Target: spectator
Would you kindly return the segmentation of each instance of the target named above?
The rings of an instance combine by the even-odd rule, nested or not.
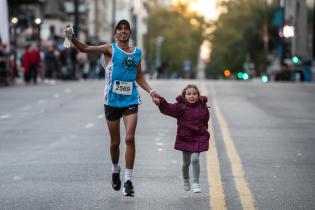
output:
[[[5,49],[3,48],[5,48],[0,42],[0,78],[1,82],[6,81],[7,71],[7,59],[5,55]]]
[[[87,79],[88,75],[88,71],[89,69],[88,65],[89,65],[87,61],[88,61],[88,58],[86,53],[80,52],[79,52],[76,57],[78,65],[79,71],[84,79]]]
[[[30,45],[27,45],[25,48],[25,50],[23,56],[23,68],[24,80],[26,84],[29,84],[30,80],[29,64],[30,63],[29,59],[29,55]]]
[[[45,51],[45,56],[44,60],[45,66],[45,78],[44,83],[52,85],[55,85],[56,83],[54,79],[53,78],[55,72],[58,68],[58,65],[57,54],[56,54],[54,46],[51,44],[50,43]]]
[[[16,78],[14,77],[19,77],[19,73],[17,63],[17,58],[18,54],[16,49],[16,45],[13,43],[12,42],[10,49],[9,56],[9,60],[10,72],[11,72],[13,77]]]
[[[32,44],[27,55],[28,55],[29,65],[29,71],[30,81],[31,79],[34,84],[37,84],[37,80],[38,70],[40,63],[41,59],[40,58],[40,53],[36,45],[34,44]]]

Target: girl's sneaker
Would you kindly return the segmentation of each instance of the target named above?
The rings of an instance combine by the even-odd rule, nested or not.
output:
[[[184,189],[185,191],[189,191],[190,189],[190,180],[188,179],[184,179]]]
[[[201,193],[200,184],[198,183],[193,183],[192,186],[192,191],[195,193]]]

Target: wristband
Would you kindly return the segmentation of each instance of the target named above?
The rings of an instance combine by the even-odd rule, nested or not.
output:
[[[150,91],[149,92],[150,96],[153,92],[155,92],[157,91],[153,89]]]

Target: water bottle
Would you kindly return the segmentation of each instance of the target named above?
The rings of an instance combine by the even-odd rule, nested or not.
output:
[[[70,48],[71,44],[71,40],[73,36],[74,32],[73,27],[74,26],[68,25],[65,30],[65,37],[63,45],[66,48]]]

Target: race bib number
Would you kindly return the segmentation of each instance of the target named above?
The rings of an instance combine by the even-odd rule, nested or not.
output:
[[[117,94],[128,95],[132,95],[132,82],[127,82],[115,80],[113,86],[113,92]]]

